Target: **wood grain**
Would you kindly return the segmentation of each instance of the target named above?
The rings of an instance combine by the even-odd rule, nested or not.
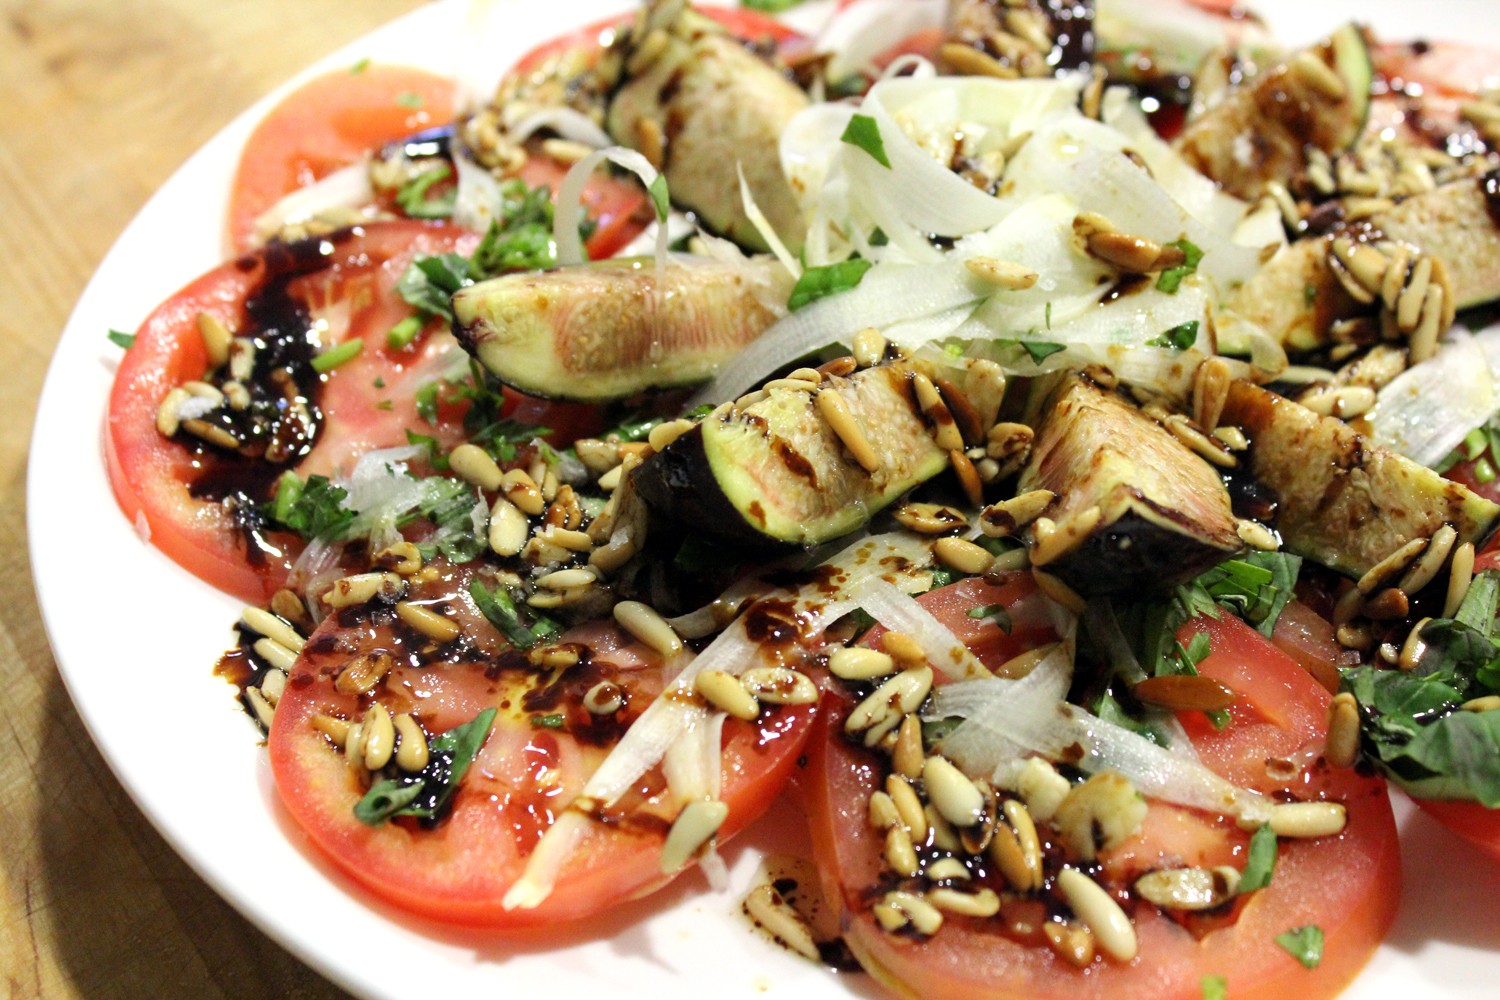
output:
[[[33,414],[48,360],[74,300],[121,229],[177,165],[245,107],[302,66],[419,4],[414,0],[243,0],[204,3],[199,0],[0,0],[0,91],[7,95],[0,121],[0,232],[5,233],[0,290],[0,551],[9,555],[0,582],[0,888],[0,973],[11,998],[164,998],[337,997],[343,994],[237,915],[172,852],[130,801],[88,738],[58,675],[32,591],[25,533],[26,462]]]

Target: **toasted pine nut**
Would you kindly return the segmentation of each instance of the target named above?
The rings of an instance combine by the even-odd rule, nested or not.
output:
[[[389,598],[398,595],[404,588],[404,583],[398,575],[386,572],[374,572],[353,575],[336,580],[322,596],[322,601],[331,608],[344,608],[367,603],[377,598]]]
[[[926,840],[928,826],[923,804],[910,782],[900,775],[892,773],[886,776],[885,789],[894,806],[901,824],[907,831],[914,842]]]
[[[284,672],[290,672],[297,659],[297,654],[280,643],[270,638],[260,638],[253,645],[252,650],[268,663]]]
[[[245,696],[256,718],[265,729],[269,730],[273,724],[274,714],[274,707],[261,690],[255,687],[246,687]]]
[[[1014,290],[1023,290],[1033,287],[1039,278],[1037,272],[1019,264],[986,256],[973,256],[964,261],[966,267],[971,273],[985,281],[1003,288]]]
[[[348,721],[320,713],[314,716],[312,720],[313,726],[340,746],[345,745],[351,725]]]
[[[846,402],[836,389],[829,387],[820,389],[814,398],[819,413],[857,462],[866,472],[873,473],[880,467],[879,457],[848,407]]]
[[[481,447],[467,442],[454,447],[448,454],[449,466],[454,473],[467,482],[488,492],[493,492],[500,489],[503,477],[502,471],[493,458]]]
[[[529,516],[539,516],[545,512],[546,501],[538,484],[526,471],[519,469],[510,469],[503,474],[499,488],[508,500]]]
[[[219,368],[228,361],[230,344],[234,336],[219,318],[208,312],[199,312],[196,318],[196,325],[203,342],[210,368]]]
[[[1134,928],[1128,917],[1113,898],[1089,876],[1071,867],[1064,866],[1057,876],[1057,883],[1078,919],[1092,932],[1099,948],[1116,961],[1129,962],[1137,955],[1138,943]]]
[[[821,955],[807,923],[772,885],[762,883],[753,888],[745,900],[745,912],[759,928],[775,940],[811,961],[820,961]]]
[[[1359,748],[1360,724],[1357,702],[1351,693],[1344,692],[1335,696],[1330,704],[1325,756],[1334,767],[1346,768],[1352,767],[1357,757]]]
[[[811,704],[818,700],[819,694],[817,687],[807,675],[789,668],[777,666],[757,666],[746,669],[740,676],[740,683],[759,701],[770,704],[797,705]]]
[[[911,877],[919,874],[920,868],[912,837],[904,826],[896,825],[886,831],[884,857],[887,866],[898,875],[905,877]]]
[[[241,621],[251,630],[297,653],[301,652],[305,645],[305,639],[285,620],[261,608],[246,605],[241,611]]]
[[[1347,820],[1346,809],[1341,803],[1318,801],[1278,803],[1272,807],[1269,820],[1272,830],[1279,836],[1298,838],[1312,838],[1336,835],[1344,829]]]
[[[959,768],[942,756],[933,755],[927,758],[923,768],[923,779],[931,802],[946,819],[956,827],[961,828],[976,825],[983,816],[985,805],[983,795],[975,785]]]
[[[648,605],[635,601],[621,601],[614,606],[613,615],[617,623],[639,641],[664,656],[673,656],[683,651],[682,640],[661,615]]]
[[[938,539],[933,547],[934,555],[945,565],[964,574],[974,576],[981,575],[987,571],[994,562],[994,557],[987,550],[971,541],[955,536],[947,536]]]
[[[857,681],[870,680],[888,676],[896,672],[896,666],[894,658],[886,652],[865,647],[856,646],[836,649],[828,655],[828,668],[835,676],[845,680]]]
[[[409,713],[401,713],[395,716],[393,724],[398,740],[395,757],[398,768],[409,773],[419,772],[425,768],[429,759],[429,749],[426,737],[414,718]]]
[[[981,918],[991,917],[998,913],[1000,908],[1000,897],[990,888],[981,888],[973,892],[943,887],[936,887],[929,891],[926,897],[928,901],[939,909],[952,913]]]
[[[431,639],[440,642],[448,642],[458,638],[462,631],[458,624],[428,607],[401,600],[396,606],[397,617],[410,627]]]
[[[927,662],[926,653],[918,642],[911,636],[903,632],[891,630],[884,633],[882,637],[882,647],[886,653],[893,657],[896,662],[904,667],[920,665]]]
[[[737,718],[747,721],[755,720],[760,714],[760,705],[755,696],[748,691],[738,678],[721,670],[704,670],[697,674],[694,683],[696,691],[714,708]]]
[[[925,759],[921,724],[916,715],[906,715],[898,727],[896,742],[892,752],[892,765],[896,773],[910,781],[921,777]]]
[[[364,717],[364,731],[363,764],[367,770],[374,771],[381,769],[390,761],[395,749],[395,732],[392,719],[386,708],[378,701],[371,704]]]
[[[875,327],[865,327],[855,334],[851,345],[854,357],[861,367],[869,367],[877,364],[883,360],[888,343]]]

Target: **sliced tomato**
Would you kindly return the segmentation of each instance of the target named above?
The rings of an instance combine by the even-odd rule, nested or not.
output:
[[[1208,633],[1212,652],[1199,669],[1236,690],[1230,725],[1221,732],[1187,719],[1195,746],[1205,763],[1236,781],[1270,794],[1301,799],[1331,798],[1346,803],[1350,820],[1343,834],[1311,841],[1282,840],[1273,882],[1245,899],[1225,925],[1194,933],[1143,901],[1130,911],[1140,944],[1138,956],[1127,964],[1100,958],[1083,971],[1057,957],[1039,938],[1026,941],[1001,933],[999,922],[948,914],[939,933],[927,940],[885,932],[874,920],[870,905],[897,882],[883,865],[884,838],[869,825],[866,803],[883,782],[887,764],[841,737],[839,722],[848,704],[826,698],[822,733],[814,736],[809,795],[813,841],[827,897],[840,912],[846,940],[866,969],[904,995],[1024,1000],[1201,998],[1205,976],[1223,976],[1232,997],[1315,998],[1335,995],[1369,958],[1395,914],[1400,880],[1396,833],[1384,787],[1376,780],[1327,767],[1319,757],[1329,696],[1302,668],[1249,627],[1228,616],[1190,626]],[[1203,864],[1244,864],[1247,836],[1229,821],[1153,801],[1142,831],[1100,860],[1101,879],[1119,887],[1147,869]],[[1314,924],[1325,933],[1324,957],[1316,970],[1307,970],[1273,941],[1277,934]],[[950,626],[964,623],[936,608],[946,597],[921,598]],[[994,874],[979,872],[979,882],[1002,889]]]
[[[227,233],[233,252],[243,252],[255,244],[255,221],[282,197],[360,159],[371,150],[424,129],[448,124],[455,116],[457,89],[455,81],[412,67],[372,64],[318,76],[283,99],[255,129],[241,154],[230,197]]]
[[[585,244],[586,253],[593,260],[605,259],[613,256],[644,230],[654,218],[653,210],[643,189],[632,179],[614,176],[597,170],[585,186],[581,196],[583,209],[594,227]],[[570,166],[543,155],[530,155],[518,174],[531,187],[545,186],[556,195]]]
[[[1500,809],[1489,808],[1477,802],[1447,800],[1413,799],[1419,807],[1455,833],[1474,844],[1491,857],[1500,862]]]
[[[584,918],[649,892],[670,879],[660,869],[661,846],[676,809],[659,770],[644,778],[636,790],[591,823],[546,900],[535,909],[506,910],[501,901],[522,872],[535,845],[571,801],[629,724],[662,689],[661,658],[607,623],[594,623],[563,635],[562,645],[581,654],[578,664],[548,674],[505,645],[461,594],[463,574],[454,574],[407,599],[444,609],[463,627],[466,648],[430,666],[412,666],[425,639],[396,624],[390,611],[365,612],[326,622],[312,636],[278,704],[268,745],[280,801],[320,851],[358,884],[405,911],[448,922],[493,926],[537,925]],[[366,826],[353,812],[369,781],[312,721],[319,714],[357,722],[374,698],[393,714],[410,713],[431,736],[447,731],[493,706],[498,712],[492,731],[441,820],[428,825],[406,817]],[[731,809],[719,837],[730,837],[767,808],[793,770],[811,727],[812,706],[768,710],[753,724],[730,720],[722,740],[722,799]],[[339,693],[334,678],[354,657],[378,651],[388,652],[396,663],[375,694],[358,697]],[[593,715],[581,704],[587,690],[609,680],[624,691],[624,706],[612,715]]]
[[[209,366],[196,318],[206,312],[237,332],[251,332],[250,310],[278,315],[286,321],[322,324],[320,339],[324,347],[361,337],[364,349],[353,359],[323,375],[317,404],[323,419],[312,449],[294,466],[301,475],[347,473],[359,456],[370,449],[406,445],[408,428],[433,435],[445,446],[460,441],[462,409],[447,408],[433,427],[416,414],[416,391],[445,371],[458,343],[437,324],[412,348],[390,350],[385,333],[412,310],[392,289],[414,255],[472,251],[476,235],[452,226],[411,222],[372,224],[327,242],[331,252],[317,253],[317,243],[259,251],[218,267],[172,296],[145,321],[117,371],[109,403],[105,448],[112,486],[122,510],[150,542],[183,567],[221,590],[259,603],[281,586],[302,542],[287,533],[256,537],[221,500],[235,490],[264,493],[283,468],[210,449],[181,432],[170,440],[157,431],[156,413],[170,389],[202,377]],[[511,393],[514,416],[570,435],[597,418],[593,409],[534,401]]]

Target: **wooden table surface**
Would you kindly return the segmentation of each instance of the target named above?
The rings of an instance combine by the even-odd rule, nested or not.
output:
[[[8,96],[0,124],[0,227],[6,242],[0,273],[0,485],[0,551],[10,553],[0,583],[0,974],[0,990],[15,998],[332,997],[344,995],[248,924],[179,860],[131,802],[90,741],[61,681],[44,633],[31,583],[25,532],[26,462],[35,406],[50,355],[74,301],[113,240],[148,197],[189,154],[253,101],[311,61],[419,4],[416,0],[0,0],[0,89]]]

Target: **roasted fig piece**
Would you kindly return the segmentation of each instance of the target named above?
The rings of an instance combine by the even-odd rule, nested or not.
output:
[[[710,378],[721,363],[760,334],[779,317],[789,284],[778,264],[768,258],[737,266],[704,260],[658,266],[650,259],[617,259],[551,270],[500,276],[462,288],[453,297],[455,335],[484,366],[506,384],[532,395],[595,402],[624,398],[652,389],[687,385]]]
[[[900,361],[863,369],[847,377],[824,377],[815,385],[770,384],[759,399],[720,407],[641,466],[635,474],[636,488],[658,514],[706,533],[740,543],[820,544],[856,529],[901,494],[942,471],[950,459],[937,444],[914,396],[912,364]]]
[[[745,214],[736,165],[743,172],[749,191],[777,234],[793,250],[801,246],[806,231],[800,208],[780,165],[779,139],[792,117],[809,105],[808,97],[781,72],[714,22],[677,0],[651,3],[634,32],[621,42],[624,77],[610,105],[605,126],[616,141],[641,151],[666,176],[674,203],[695,212],[708,228],[747,247],[766,250],[766,243]]]
[[[1069,376],[1052,392],[1044,406],[1029,461],[1020,477],[1020,490],[1050,489],[1056,497],[1047,515],[1055,526],[1056,540],[1044,540],[1033,527],[1032,556],[1081,595],[1124,594],[1164,588],[1192,577],[1242,548],[1228,492],[1216,470],[1160,424],[1126,400],[1081,376]]]
[[[1412,540],[1432,537],[1445,523],[1456,529],[1458,542],[1483,540],[1500,518],[1500,507],[1429,469],[1369,441],[1340,420],[1324,416],[1246,381],[1233,382],[1221,422],[1239,426],[1251,442],[1248,459],[1251,476],[1274,492],[1277,510],[1273,523],[1286,549],[1357,579]]]
[[[1332,154],[1351,146],[1360,134],[1368,114],[1372,69],[1365,40],[1356,26],[1349,25],[1334,33],[1326,42],[1295,54],[1287,63],[1269,70],[1226,95],[1223,100],[1189,123],[1175,143],[1178,152],[1194,167],[1233,194],[1252,202],[1264,192],[1267,182],[1295,174],[1305,168],[1310,147]]]

